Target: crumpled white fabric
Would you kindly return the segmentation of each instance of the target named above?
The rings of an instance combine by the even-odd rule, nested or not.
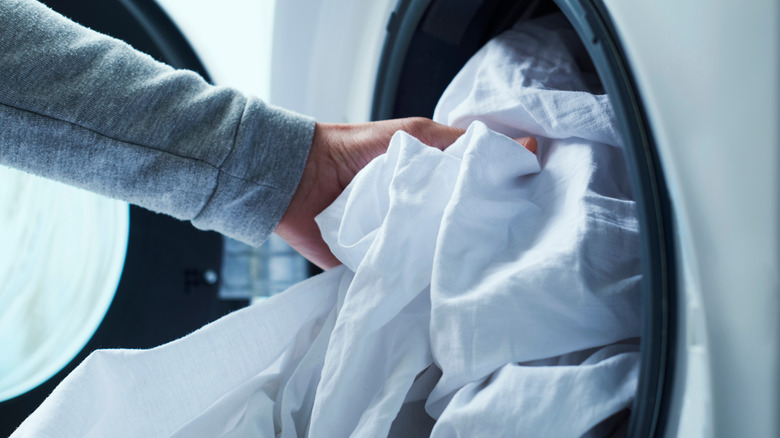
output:
[[[557,18],[524,24],[487,45],[462,71],[442,98],[436,114],[438,120],[469,128],[466,134],[444,152],[428,147],[401,131],[394,136],[387,153],[370,163],[318,220],[328,245],[344,264],[264,302],[232,314],[180,340],[146,351],[115,350],[95,352],[77,368],[13,436],[151,437],[346,436],[581,436],[630,405],[637,378],[639,321],[637,225],[613,115],[605,96],[593,95],[569,51],[572,34]],[[539,140],[538,157],[499,132],[514,136],[531,133]]]
[[[27,437],[226,437],[272,436],[277,428],[297,421],[299,414],[307,418],[311,408],[309,383],[317,381],[325,348],[335,319],[335,304],[342,280],[347,281],[352,275],[340,267],[301,283],[262,303],[231,314],[183,338],[150,350],[100,350],[93,353],[68,376],[12,436]]]
[[[640,336],[638,225],[613,112],[606,95],[587,92],[597,81],[594,74],[580,71],[582,47],[562,16],[552,16],[517,26],[480,50],[458,74],[440,100],[435,115],[437,121],[464,128],[475,119],[508,136],[535,135],[539,141],[539,157],[544,169],[537,175],[500,190],[490,187],[479,190],[479,172],[464,171],[464,178],[474,178],[467,196],[463,196],[444,219],[437,256],[442,262],[433,268],[431,340],[435,360],[444,374],[426,402],[429,414],[441,417],[434,432],[447,428],[443,414],[464,385],[485,384],[501,366],[557,356]],[[628,406],[633,391],[624,391],[605,398],[594,387],[590,398],[579,396],[576,405],[604,408],[575,428],[574,421],[554,422],[551,415],[530,415],[528,410],[493,410],[493,406],[505,402],[507,397],[479,398],[493,413],[504,412],[501,423],[519,426],[510,436],[579,436],[612,414]],[[566,391],[541,396],[535,391],[514,398],[510,406],[566,406]],[[621,365],[631,370],[622,374],[624,388],[635,389],[638,358],[636,345],[621,353]],[[549,385],[561,369],[538,369],[511,365],[513,380],[537,376]],[[573,370],[579,377],[582,389],[601,381],[604,364]],[[479,236],[479,246],[470,241],[455,236]],[[620,399],[620,409],[606,407]],[[616,379],[620,373],[606,373]],[[580,421],[589,416],[578,413]]]
[[[562,15],[555,14],[529,21],[521,21],[511,30],[494,39],[475,54],[458,74],[440,99],[434,114],[434,120],[444,124],[466,128],[473,120],[480,120],[490,128],[515,138],[525,134],[555,139],[576,138],[611,145],[622,145],[613,110],[607,94],[599,94],[601,86],[597,75],[592,71],[589,58],[576,33]]]

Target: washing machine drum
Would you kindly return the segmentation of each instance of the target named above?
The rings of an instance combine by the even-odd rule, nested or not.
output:
[[[663,179],[654,166],[657,153],[637,89],[607,10],[600,0],[557,0],[553,1],[519,0],[469,0],[458,2],[443,0],[400,0],[388,26],[388,34],[381,60],[371,116],[377,120],[397,117],[420,116],[431,117],[439,97],[453,78],[470,57],[489,40],[522,19],[528,19],[555,12],[562,12],[577,32],[590,57],[591,66],[598,75],[615,111],[622,136],[633,195],[638,205],[641,243],[643,324],[641,339],[641,366],[639,384],[630,419],[630,436],[648,436],[663,426],[669,408],[670,380],[673,365],[666,355],[675,336],[673,329],[674,301],[673,254],[663,249],[674,247],[670,223],[671,214]]]

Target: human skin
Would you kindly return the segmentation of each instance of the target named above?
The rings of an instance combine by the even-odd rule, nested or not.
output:
[[[391,138],[396,131],[402,130],[417,138],[425,144],[443,150],[457,140],[466,130],[442,125],[425,118],[416,117],[355,124],[338,124],[316,123],[311,149],[299,184],[284,215],[274,231],[302,255],[321,268],[328,269],[340,264],[327,247],[315,222],[314,218],[336,199],[357,173],[372,160],[386,151]],[[531,136],[514,139],[533,153],[536,153],[537,143]]]

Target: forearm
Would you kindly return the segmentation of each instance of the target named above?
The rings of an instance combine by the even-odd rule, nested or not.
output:
[[[43,6],[30,0],[0,0],[0,163],[127,201],[192,222],[200,228],[216,230],[249,243],[259,244],[275,228],[299,182],[313,134],[313,121],[266,105],[256,99],[227,88],[210,86],[194,73],[174,70],[118,41],[80,27]]]

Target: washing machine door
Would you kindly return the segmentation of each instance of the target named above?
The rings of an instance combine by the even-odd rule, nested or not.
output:
[[[431,116],[438,98],[460,68],[479,47],[521,18],[538,16],[559,10],[565,14],[582,39],[615,109],[623,136],[634,197],[639,207],[642,270],[643,274],[642,294],[645,319],[641,339],[642,359],[640,383],[630,419],[631,436],[649,436],[663,427],[665,411],[668,407],[668,376],[674,364],[668,356],[674,338],[675,286],[673,266],[675,256],[670,207],[663,178],[660,172],[652,131],[649,127],[641,99],[614,28],[605,10],[590,2],[481,1],[461,2],[458,6],[442,1],[424,1],[401,1],[396,10],[395,22],[388,27],[389,34],[379,71],[372,115],[375,119],[411,116]]]
[[[651,175],[656,180],[664,179],[670,208],[659,210],[674,239],[665,240],[661,249],[675,257],[667,261],[669,289],[668,337],[665,368],[663,388],[655,395],[661,422],[658,430],[676,436],[780,436],[780,342],[778,289],[780,268],[780,187],[777,168],[780,163],[780,45],[780,2],[760,0],[743,3],[716,1],[706,3],[602,0],[592,2],[594,13],[580,14],[580,21],[599,19],[608,25],[634,85],[645,119],[652,132],[651,149],[636,149],[635,163],[648,154],[655,170]]]
[[[780,430],[776,415],[780,410],[780,336],[778,295],[780,199],[778,176],[780,129],[780,4],[771,0],[751,2],[749,6],[719,0],[697,7],[675,3],[557,0],[585,42],[617,110],[628,142],[627,157],[632,170],[644,234],[645,287],[643,294],[645,309],[641,378],[632,421],[634,436],[779,436]],[[725,36],[724,24],[741,31]]]
[[[222,258],[222,237],[215,233],[197,230],[189,224],[116,201],[104,199],[48,181],[17,181],[15,174],[3,180],[0,209],[6,213],[3,220],[16,218],[15,227],[4,227],[0,274],[2,281],[0,327],[5,330],[14,322],[12,331],[3,331],[0,361],[12,368],[0,376],[0,436],[8,436],[89,353],[98,348],[150,348],[183,336],[233,310],[245,306],[248,300],[221,300],[218,293],[220,266]],[[176,67],[192,69],[207,77],[206,72],[183,36],[153,0],[49,0],[44,3],[80,23],[128,42],[135,47]],[[37,330],[47,327],[54,331],[45,336],[34,336]],[[61,303],[72,303],[73,307],[64,312]],[[29,304],[26,311],[18,309],[23,300]],[[51,204],[42,204],[31,199],[48,200]],[[17,207],[27,202],[30,208]]]
[[[780,436],[780,425],[775,419],[780,409],[780,361],[777,288],[780,266],[778,156],[780,108],[780,5],[770,0],[753,2],[749,5],[720,1],[697,5],[650,1],[626,2],[608,0],[502,1],[400,0],[391,16],[371,113],[374,119],[408,116],[431,116],[439,95],[469,56],[487,40],[517,19],[562,10],[581,38],[615,109],[623,137],[641,231],[643,328],[641,342],[642,358],[639,385],[630,420],[630,436]]]

